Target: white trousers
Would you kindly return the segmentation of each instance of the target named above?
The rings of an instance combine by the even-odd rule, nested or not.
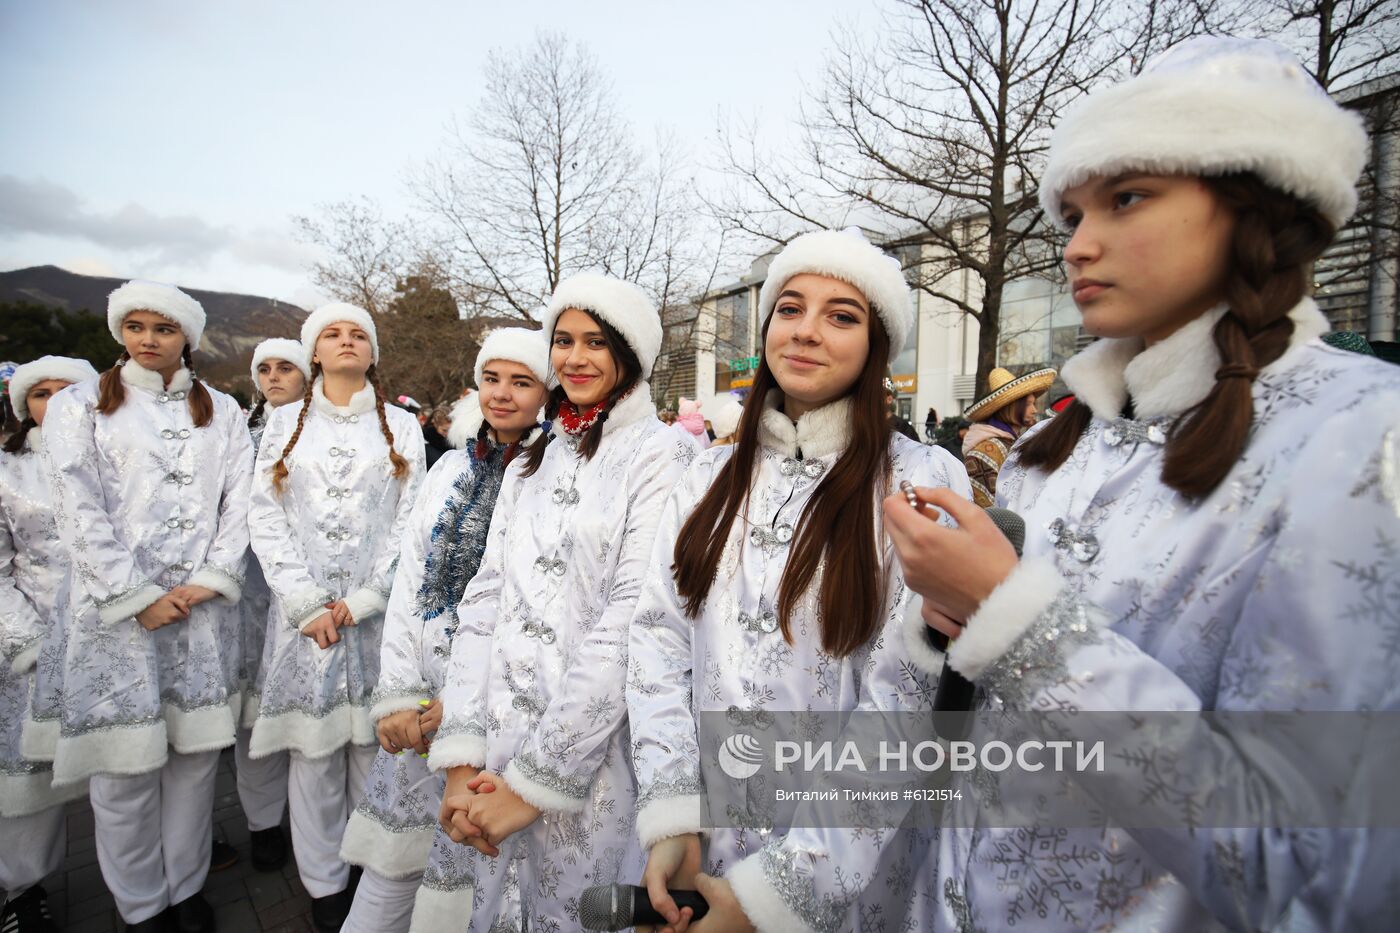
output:
[[[301,882],[312,898],[326,897],[344,889],[348,883],[349,865],[340,859],[339,853],[350,811],[363,793],[378,746],[347,745],[326,757],[310,759],[295,751],[289,752],[288,802],[294,852]]]
[[[0,890],[6,892],[6,900],[14,899],[61,867],[65,853],[65,814],[63,805],[57,805],[33,814],[20,817],[0,818]]]
[[[421,881],[421,874],[402,880],[387,879],[371,869],[365,868],[356,891],[351,911],[341,929],[341,933],[408,933],[416,895]]]
[[[90,797],[94,815],[96,848],[102,875],[124,921],[130,925],[155,916],[168,907],[200,892],[208,875],[212,837],[212,816],[218,751],[182,755],[171,749],[162,769],[132,776],[95,775],[90,782]]]
[[[236,779],[238,794],[248,822],[249,829],[254,832],[280,826],[288,794],[288,753],[280,751],[263,758],[254,759],[249,756],[251,729],[240,728],[237,732],[235,751]]]

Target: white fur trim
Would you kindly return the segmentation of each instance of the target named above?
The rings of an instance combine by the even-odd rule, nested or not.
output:
[[[343,599],[357,625],[370,620],[377,615],[382,615],[387,605],[386,600],[377,592],[369,588],[362,587]]]
[[[21,676],[25,675],[32,671],[36,665],[42,642],[42,638],[34,638],[27,645],[15,654],[11,661],[11,670],[14,675]]]
[[[158,394],[165,391],[174,392],[183,391],[188,392],[193,384],[193,379],[188,369],[182,366],[172,377],[168,385],[158,371],[148,369],[134,360],[129,359],[122,366],[120,373],[121,380],[125,385],[154,394]]]
[[[771,393],[761,418],[759,431],[760,443],[793,458],[800,451],[805,459],[814,459],[841,452],[848,446],[851,432],[852,403],[849,397],[844,397],[802,415],[795,423],[779,409],[781,393]]]
[[[1000,658],[1050,605],[1064,586],[1064,579],[1050,558],[1032,558],[1024,560],[986,598],[967,622],[966,630],[950,645],[947,663],[970,680],[975,680]]]
[[[1221,359],[1213,337],[1215,327],[1225,310],[1217,307],[1192,320],[1155,345],[1145,348],[1142,338],[1103,339],[1093,343],[1063,365],[1061,374],[1066,386],[1102,420],[1111,421],[1119,417],[1130,394],[1133,400],[1135,416],[1141,419],[1178,415],[1202,401],[1214,386]],[[1305,298],[1288,313],[1295,326],[1286,351],[1264,371],[1279,366],[1289,352],[1329,331],[1330,325],[1311,298]]]
[[[258,368],[261,363],[270,360],[281,360],[295,365],[302,373],[305,379],[310,380],[311,376],[308,353],[299,341],[288,338],[269,338],[258,344],[254,351],[250,365],[250,375],[254,391],[259,392]]]
[[[421,694],[398,695],[382,699],[372,705],[369,711],[369,719],[376,724],[386,717],[401,712],[422,710],[422,701],[430,701],[433,697],[425,687]]]
[[[365,707],[346,705],[335,709],[322,718],[297,711],[290,711],[273,715],[260,713],[253,727],[249,750],[250,757],[263,758],[280,751],[295,751],[310,759],[326,757],[349,744],[364,746],[377,745],[377,738]]]
[[[1117,85],[1097,90],[1073,105],[1053,132],[1048,163],[1040,184],[1040,204],[1052,221],[1061,222],[1061,195],[1090,178],[1132,171],[1177,175],[1213,175],[1251,171],[1273,186],[1317,206],[1338,228],[1350,218],[1357,204],[1356,182],[1369,154],[1362,118],[1333,102],[1291,54],[1269,41],[1201,37],[1181,43],[1148,64],[1141,74]]]
[[[304,361],[309,373],[316,342],[324,329],[332,324],[344,322],[353,324],[366,332],[372,346],[372,362],[379,363],[380,353],[376,327],[372,315],[364,309],[348,303],[337,302],[321,306],[310,313],[302,325],[300,333]]]
[[[222,596],[224,600],[231,604],[237,603],[241,598],[241,585],[236,579],[216,568],[207,565],[191,575],[185,584],[204,587],[213,590]]]
[[[136,727],[102,730],[75,736],[59,736],[54,755],[54,783],[58,785],[82,782],[96,774],[127,775],[143,774],[161,768],[167,759],[168,745],[165,722],[157,722]]]
[[[513,759],[501,775],[509,787],[522,799],[544,812],[572,813],[581,811],[587,803],[587,798],[575,798],[527,778],[521,771]]]
[[[901,631],[905,647],[911,659],[917,667],[929,674],[936,676],[940,675],[944,667],[947,657],[946,653],[935,648],[928,640],[929,627],[922,617],[923,598],[917,594],[912,594],[906,604],[901,627]]]
[[[28,717],[22,725],[20,752],[22,756],[33,761],[54,761],[59,735],[60,725],[57,719],[36,720]]]
[[[469,929],[474,903],[474,890],[471,886],[449,891],[420,886],[416,894],[409,933],[449,933]]]
[[[651,397],[651,390],[647,381],[641,381],[608,412],[602,428],[603,437],[643,419],[656,417],[656,407]],[[559,437],[565,436],[562,421],[557,417],[551,426],[552,433]]]
[[[638,357],[642,367],[642,379],[648,379],[661,348],[663,333],[660,317],[655,306],[642,289],[633,283],[598,273],[584,272],[561,281],[548,302],[543,322],[542,334],[547,347],[559,317],[566,309],[576,309],[590,312],[608,323],[619,333]]]
[[[407,880],[421,874],[426,868],[434,836],[433,829],[401,831],[392,830],[355,809],[351,813],[343,835],[339,854],[342,861],[369,869],[390,880]]]
[[[224,749],[234,744],[236,736],[235,710],[241,708],[241,697],[233,695],[229,703],[188,711],[166,704],[163,709],[167,739],[171,747],[181,754],[193,754]]]
[[[121,327],[124,319],[130,312],[138,310],[154,312],[179,325],[192,351],[198,350],[206,323],[206,314],[200,302],[173,285],[143,280],[132,280],[121,285],[109,295],[107,316],[110,332],[116,342],[122,345]]]
[[[858,289],[879,316],[889,338],[891,360],[901,352],[912,328],[914,312],[909,288],[899,261],[883,252],[855,229],[848,231],[823,230],[805,234],[788,243],[770,265],[759,295],[759,321],[767,321],[785,284],[796,275],[807,273],[838,279]]]
[[[636,832],[643,850],[648,849],[661,840],[688,833],[699,833],[702,829],[703,802],[699,795],[685,795],[654,800],[639,810],[636,819]]]
[[[480,403],[480,395],[473,390],[469,395],[463,397],[453,404],[450,413],[451,422],[447,436],[448,443],[452,448],[462,450],[475,439],[484,418]]]
[[[300,632],[311,622],[327,611],[325,604],[334,601],[334,597],[328,592],[319,590],[306,590],[294,594],[291,598],[283,600],[284,616],[296,631]],[[301,618],[292,619],[285,614],[286,607],[293,606],[314,605],[316,607],[307,611]]]
[[[99,621],[107,627],[129,620],[133,620],[135,616],[149,607],[165,595],[165,590],[154,584],[147,583],[117,600],[99,608]]]
[[[26,394],[38,383],[49,380],[61,380],[71,384],[98,378],[98,372],[85,360],[49,355],[24,364],[16,368],[9,381],[9,393],[12,407],[18,420],[22,421],[29,417]]]
[[[368,382],[359,390],[352,394],[348,404],[342,407],[334,404],[324,394],[323,378],[318,377],[313,384],[312,405],[316,411],[328,417],[356,415],[363,415],[374,411],[376,407],[376,392],[374,386]]]
[[[506,327],[491,331],[483,342],[475,362],[474,380],[479,390],[486,363],[495,360],[511,361],[527,367],[542,384],[549,385],[553,372],[550,363],[549,343],[543,332],[526,328]]]
[[[458,734],[444,737],[436,737],[429,747],[428,767],[434,771],[441,771],[452,767],[467,766],[479,768],[484,767],[486,756],[486,741],[483,736],[477,735]]]
[[[813,929],[804,923],[766,878],[761,863],[761,853],[755,853],[737,862],[724,876],[750,923],[761,933],[816,933]]]
[[[241,692],[242,705],[239,716],[239,729],[251,730],[259,714],[261,702],[261,694],[251,689]]]
[[[53,786],[51,771],[45,770],[34,773],[24,774],[0,774],[0,818],[14,818],[32,815],[87,795],[87,782]]]

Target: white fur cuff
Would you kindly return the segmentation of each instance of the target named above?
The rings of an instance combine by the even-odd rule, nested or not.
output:
[[[434,834],[433,829],[392,830],[356,809],[351,814],[345,829],[339,854],[342,861],[369,869],[387,879],[399,881],[415,878],[423,872],[427,865]]]
[[[412,710],[422,712],[421,701],[433,699],[426,690],[420,694],[398,694],[380,699],[371,706],[369,716],[371,722],[376,723],[388,716],[401,712]]]
[[[1035,558],[1023,561],[984,601],[967,623],[966,630],[953,643],[948,653],[948,663],[961,674],[974,681],[1003,655],[1050,605],[1063,587],[1065,582],[1050,558]]]
[[[99,621],[106,626],[112,626],[127,620],[133,620],[136,615],[148,608],[165,595],[165,590],[154,584],[148,583],[99,608]]]
[[[310,623],[327,611],[325,604],[334,600],[326,591],[307,590],[293,594],[289,599],[283,601],[284,609],[283,616],[299,633]]]
[[[569,813],[581,811],[587,802],[587,797],[576,798],[532,780],[524,775],[516,761],[512,760],[505,770],[502,776],[508,785],[519,797],[542,811]]]
[[[924,672],[936,677],[942,673],[947,657],[946,653],[938,650],[929,640],[930,628],[922,617],[923,598],[914,593],[907,602],[901,627],[905,647],[913,663]]]
[[[376,591],[367,587],[362,587],[346,597],[344,601],[354,619],[356,624],[368,621],[377,614],[383,614],[387,604],[384,598]]]
[[[32,671],[36,665],[41,646],[42,640],[36,638],[18,652],[11,661],[11,670],[14,675],[19,676],[25,675]]]
[[[725,877],[749,920],[760,933],[814,933],[782,898],[778,891],[769,884],[761,864],[762,852],[745,857],[726,873]]]
[[[214,567],[206,565],[188,578],[187,585],[200,586],[214,591],[224,598],[228,603],[234,604],[240,601],[242,589],[240,584],[236,579]]]
[[[408,933],[436,933],[469,929],[474,905],[474,888],[470,885],[450,890],[424,885],[418,887]]]
[[[640,810],[636,818],[636,832],[643,849],[648,849],[659,841],[687,833],[698,833],[702,830],[703,811],[702,798],[698,795],[684,795],[653,800]]]
[[[459,734],[435,739],[430,746],[428,764],[429,768],[435,772],[454,767],[465,766],[480,768],[484,767],[486,758],[486,742],[484,736]]]
[[[57,786],[82,782],[97,774],[118,775],[136,775],[158,770],[166,763],[169,748],[165,722],[158,721],[130,728],[104,729],[73,736],[60,736],[55,752],[53,768],[53,784]]]

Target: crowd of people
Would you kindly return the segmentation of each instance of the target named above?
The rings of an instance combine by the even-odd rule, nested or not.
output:
[[[482,341],[472,394],[454,407],[430,469],[420,420],[385,397],[374,317],[349,303],[316,308],[296,339],[265,340],[250,363],[259,398],[249,413],[194,374],[205,311],[177,287],[133,280],[112,292],[106,315],[121,357],[105,373],[71,357],[42,357],[16,369],[8,393],[20,425],[0,459],[0,867],[5,931],[53,930],[39,883],[64,857],[64,802],[90,797],[101,873],[129,930],[213,930],[214,913],[201,894],[211,863],[214,778],[219,751],[232,747],[257,868],[286,860],[283,814],[317,929],[354,931],[579,930],[584,892],[600,884],[641,884],[666,933],[759,930],[1381,929],[1392,920],[1400,835],[1384,828],[1136,828],[1107,800],[1100,828],[984,825],[959,797],[937,827],[783,827],[719,820],[709,807],[697,736],[704,714],[928,712],[945,667],[974,682],[982,709],[1122,711],[1397,710],[1394,579],[1400,559],[1400,374],[1319,340],[1329,326],[1309,296],[1310,268],[1354,210],[1367,136],[1272,43],[1199,38],[1172,49],[1131,80],[1089,93],[1055,130],[1039,195],[1046,213],[1069,231],[1064,264],[1091,343],[1060,374],[1074,399],[1039,425],[1032,412],[1057,373],[995,371],[956,455],[891,422],[888,368],[912,333],[915,307],[899,263],[852,232],[799,235],[773,258],[758,300],[763,348],[749,396],[659,419],[648,382],[663,342],[658,310],[637,286],[596,272],[563,279],[542,311],[542,329],[498,328]],[[996,504],[1022,514],[1028,532],[1020,554],[981,507]],[[1268,768],[1225,740],[1190,767]],[[671,891],[703,896],[703,918]],[[1270,807],[1266,772],[1251,800]]]

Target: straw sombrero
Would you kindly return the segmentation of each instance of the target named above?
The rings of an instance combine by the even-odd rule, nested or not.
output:
[[[981,421],[1004,406],[1020,398],[1048,390],[1058,375],[1053,368],[1043,368],[1017,377],[1004,368],[996,367],[988,375],[989,392],[970,407],[962,416],[971,421]]]

